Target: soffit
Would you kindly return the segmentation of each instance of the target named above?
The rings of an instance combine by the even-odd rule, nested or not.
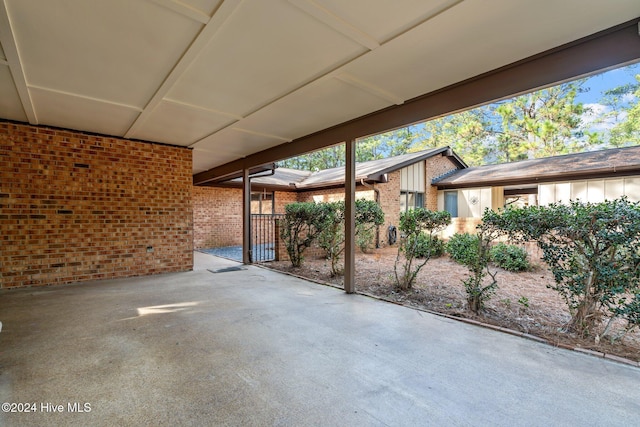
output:
[[[397,0],[312,0],[112,0],[108,2],[88,2],[84,0],[5,0],[0,3],[0,118],[178,145],[193,148],[195,174],[405,101],[622,23],[640,16],[640,1],[619,0],[612,4],[598,0]]]

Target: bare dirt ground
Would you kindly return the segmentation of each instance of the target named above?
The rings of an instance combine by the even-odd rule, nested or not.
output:
[[[405,292],[394,290],[394,265],[398,248],[390,247],[376,250],[369,254],[356,253],[356,288],[358,292],[374,295],[382,299],[413,307],[462,318],[467,318],[540,337],[556,345],[588,349],[640,362],[640,331],[629,332],[622,340],[612,344],[605,338],[596,343],[593,337],[583,338],[567,332],[566,325],[570,319],[569,311],[561,295],[546,286],[553,283],[553,276],[544,263],[534,261],[532,271],[515,273],[500,269],[498,275],[498,290],[486,304],[482,314],[476,315],[466,309],[466,296],[462,282],[468,275],[468,270],[445,256],[429,260],[419,273],[414,289]],[[265,266],[317,281],[343,287],[342,277],[330,277],[330,261],[323,258],[307,257],[301,268],[293,268],[289,262],[267,262]]]

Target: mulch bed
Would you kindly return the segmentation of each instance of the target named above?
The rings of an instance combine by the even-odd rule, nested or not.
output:
[[[459,318],[466,318],[540,337],[555,345],[572,348],[576,347],[622,357],[640,363],[640,331],[629,332],[622,340],[612,344],[606,338],[596,342],[593,337],[583,338],[565,331],[570,318],[568,308],[559,294],[546,286],[553,283],[553,276],[544,263],[534,264],[531,271],[516,273],[500,270],[498,274],[498,289],[490,300],[486,302],[484,311],[477,316],[466,309],[466,296],[462,282],[468,275],[468,270],[445,256],[429,260],[420,272],[414,289],[405,292],[394,289],[394,267],[397,251],[393,246],[376,250],[368,254],[356,253],[356,291],[376,296],[382,299]],[[336,286],[342,287],[342,277],[331,277],[329,261],[323,258],[308,257],[301,268],[293,268],[289,262],[266,262],[267,267]]]

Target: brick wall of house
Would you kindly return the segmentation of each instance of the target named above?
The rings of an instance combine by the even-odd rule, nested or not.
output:
[[[275,192],[274,199],[275,197],[275,213],[280,214],[285,213],[285,206],[288,204],[293,203],[298,201],[298,197],[297,193],[293,192]]]
[[[0,122],[0,284],[1,288],[68,283],[97,279],[134,276],[189,270],[193,267],[192,218],[191,198],[192,186],[192,152],[187,149],[84,134],[72,131]]]
[[[388,174],[388,182],[383,184],[377,184],[376,187],[380,192],[380,205],[385,215],[385,222],[384,226],[380,227],[380,234],[381,246],[388,245],[388,228],[392,225],[398,228],[399,224],[400,210],[400,202],[401,172],[398,170]]]
[[[233,188],[203,187],[195,186],[193,192],[194,249],[242,245],[242,190]]]
[[[242,245],[242,189],[236,188],[202,187],[193,187],[194,248],[196,249],[231,246]],[[275,192],[275,213],[284,213],[285,205],[296,201],[296,193],[288,192]]]
[[[437,196],[438,192],[437,187],[431,185],[432,180],[437,177],[439,177],[446,173],[457,169],[456,165],[446,156],[434,156],[426,160],[426,171],[425,175],[426,183],[425,206],[428,209],[434,211],[438,210],[437,201]]]

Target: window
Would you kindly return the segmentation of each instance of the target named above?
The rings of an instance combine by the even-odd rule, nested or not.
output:
[[[458,191],[444,191],[444,210],[450,213],[451,218],[458,217]]]
[[[420,208],[424,208],[424,193],[420,192],[401,191],[400,196],[400,211],[403,212],[409,209]]]
[[[251,214],[274,214],[274,192],[268,192],[264,191],[262,192],[251,192]]]

